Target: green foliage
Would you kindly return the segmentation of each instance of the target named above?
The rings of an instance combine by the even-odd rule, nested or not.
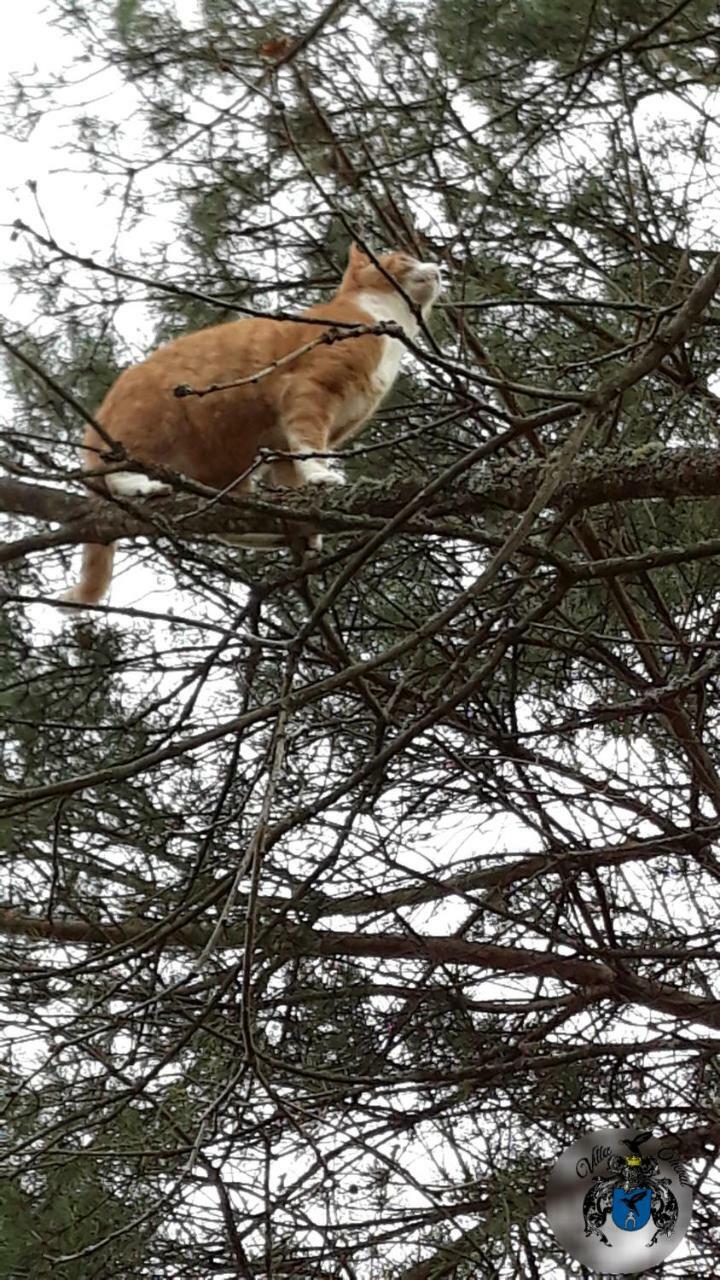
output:
[[[12,1183],[0,1185],[0,1266],[4,1275],[15,1277],[57,1278],[61,1280],[83,1280],[87,1275],[88,1258],[81,1257],[69,1262],[57,1261],[66,1253],[81,1253],[89,1247],[92,1255],[98,1237],[110,1231],[117,1232],[126,1229],[108,1252],[112,1274],[118,1274],[118,1267],[125,1267],[127,1275],[139,1264],[144,1252],[145,1241],[129,1228],[139,1206],[128,1198],[128,1186],[113,1195],[98,1181],[95,1160],[74,1158],[60,1164],[57,1172],[47,1178],[41,1187],[29,1193]]]
[[[125,1111],[99,1141],[79,1145],[61,1139],[55,1143],[52,1156],[38,1157],[30,1167],[18,1152],[4,1162],[4,1176],[0,1183],[0,1270],[4,1276],[16,1278],[36,1277],[40,1280],[83,1280],[101,1265],[106,1276],[139,1274],[143,1258],[147,1256],[148,1237],[156,1228],[158,1215],[151,1211],[145,1175],[128,1176],[128,1167],[116,1158],[113,1148],[124,1148],[128,1158],[148,1145],[147,1124],[133,1123],[134,1112]],[[50,1087],[31,1109],[22,1101],[4,1112],[1,1149],[31,1144],[39,1126],[51,1115],[57,1100]],[[113,1239],[104,1246],[101,1241],[112,1233]]]
[[[127,42],[133,32],[134,25],[141,13],[141,0],[117,0],[115,11],[115,21],[118,33],[122,40]]]
[[[440,55],[452,70],[466,77],[480,96],[493,95],[494,89],[482,72],[492,59],[501,59],[509,76],[531,76],[534,67],[549,61],[562,70],[572,70],[581,62],[610,55],[615,48],[655,25],[659,15],[651,0],[578,0],[492,0],[479,6],[474,0],[439,0],[430,7],[430,19]],[[687,37],[696,34],[710,20],[713,10],[712,0],[700,0],[677,14],[656,43],[649,39],[649,49],[663,47],[663,60],[683,70],[697,70],[697,55],[687,47]]]

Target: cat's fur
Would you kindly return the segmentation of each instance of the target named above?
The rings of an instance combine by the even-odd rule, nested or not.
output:
[[[323,334],[323,326],[264,318],[241,319],[185,335],[157,349],[147,360],[124,371],[103,400],[96,417],[111,437],[125,446],[129,457],[142,463],[160,465],[214,488],[246,491],[253,483],[249,475],[259,448],[328,453],[358,432],[368,422],[396,377],[404,348],[402,342],[387,336],[365,335],[315,347],[250,384],[202,396],[175,397],[174,389],[183,383],[197,389],[252,376]],[[412,338],[418,323],[399,291],[355,244],[340,286],[332,299],[307,309],[302,316],[364,324],[393,319]],[[426,316],[439,292],[439,270],[398,251],[378,259]],[[85,545],[81,581],[64,598],[79,603],[95,603],[103,597],[111,581],[114,546]],[[270,483],[295,488],[307,484],[344,483],[344,477],[323,458],[278,459],[270,464]],[[168,487],[140,473],[115,471],[102,481],[112,495],[141,498],[168,491]],[[102,466],[98,454],[108,446],[90,426],[83,439],[85,464],[90,471]],[[283,541],[278,538],[248,535],[226,540],[264,547]]]

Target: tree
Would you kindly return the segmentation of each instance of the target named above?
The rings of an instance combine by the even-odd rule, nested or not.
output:
[[[656,5],[622,0],[303,4],[208,0],[191,13],[160,0],[51,0],[53,27],[75,50],[74,66],[15,78],[4,111],[27,136],[53,104],[74,104],[63,164],[87,190],[88,223],[65,231],[51,178],[34,180],[19,204],[9,281],[23,291],[1,331],[8,397],[0,497],[7,525],[0,670],[5,725],[2,844],[5,1181],[0,1192],[6,1273],[20,1277],[274,1277],[423,1280],[584,1274],[555,1243],[542,1211],[546,1171],[561,1149],[587,1128],[628,1123],[677,1135],[692,1169],[696,1200],[692,1229],[661,1275],[685,1278],[716,1266],[711,1162],[718,1145],[717,856],[720,453],[716,439],[720,261],[712,218],[718,173],[716,17],[709,0]],[[253,499],[204,502],[182,490],[148,505],[101,502],[83,487],[74,445],[116,370],[169,335],[255,311],[291,315],[331,293],[353,236],[374,250],[398,244],[443,264],[447,290],[388,402],[345,459],[350,488],[324,497],[259,490]],[[51,602],[87,537],[122,538],[123,562],[110,604],[63,616]],[[283,530],[289,550],[261,558],[208,540],[208,533],[250,528]],[[327,535],[320,561],[302,555],[300,535],[312,526]]]

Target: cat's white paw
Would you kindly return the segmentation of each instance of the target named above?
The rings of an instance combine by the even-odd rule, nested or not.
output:
[[[346,481],[342,472],[334,469],[319,461],[310,460],[301,464],[302,468],[303,484],[329,484],[344,485]]]
[[[171,493],[171,486],[140,473],[124,472],[115,472],[106,475],[105,482],[109,491],[117,497],[136,497],[143,498]]]
[[[84,604],[85,602],[82,596],[82,589],[77,585],[67,590],[55,598],[55,602],[61,610],[67,604]]]

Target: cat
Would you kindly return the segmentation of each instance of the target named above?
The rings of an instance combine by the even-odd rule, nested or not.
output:
[[[175,388],[184,384],[196,389],[253,376],[326,332],[322,325],[302,323],[303,317],[363,324],[392,320],[412,339],[419,323],[394,281],[427,317],[440,290],[440,268],[397,250],[377,258],[389,278],[353,243],[341,284],[333,297],[302,312],[299,322],[250,317],[213,326],[179,337],[155,350],[146,360],[123,371],[105,397],[96,416],[111,438],[124,444],[128,457],[141,463],[160,465],[213,488],[247,492],[251,487],[258,448],[327,455],[358,432],[369,421],[396,378],[404,350],[402,342],[389,336],[365,335],[319,345],[282,364],[255,382],[201,396],[175,396]],[[62,599],[91,605],[102,599],[111,584],[114,545],[85,544],[80,581]],[[294,457],[269,462],[271,484],[296,489],[308,484],[344,484],[344,478],[327,457]],[[172,488],[137,471],[108,472],[101,481],[112,496],[148,498]],[[103,467],[98,454],[109,447],[90,425],[83,439],[83,458],[89,471]],[[224,535],[222,541],[265,549],[286,542],[278,535]]]

